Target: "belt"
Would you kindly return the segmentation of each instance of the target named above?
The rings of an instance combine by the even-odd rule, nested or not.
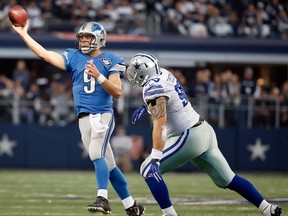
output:
[[[85,117],[89,115],[91,113],[87,113],[84,112],[80,113],[79,113],[78,117],[79,119]]]
[[[204,122],[204,120],[200,115],[199,120],[196,124],[191,127],[192,128],[194,128],[200,125]]]

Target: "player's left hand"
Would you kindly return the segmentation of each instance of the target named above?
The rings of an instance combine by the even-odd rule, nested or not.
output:
[[[145,114],[146,112],[147,114],[147,109],[145,105],[142,106],[134,111],[132,115],[132,118],[131,123],[134,124],[135,124],[137,120],[141,120],[142,118]]]
[[[163,180],[159,169],[160,163],[159,159],[152,159],[150,162],[149,169],[148,167],[149,171],[147,173],[146,178],[150,177],[154,178],[159,182]]]

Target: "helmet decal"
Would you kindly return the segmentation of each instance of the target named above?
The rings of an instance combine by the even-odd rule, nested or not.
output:
[[[145,53],[139,53],[135,56],[143,56],[148,58],[152,61],[153,61],[155,65],[156,72],[159,76],[160,72],[158,60],[156,57],[151,54]]]
[[[99,24],[94,23],[91,28],[91,32],[92,31],[100,30],[102,32],[99,34],[103,33],[103,29],[99,26]]]
[[[141,65],[140,64],[139,65],[137,61],[136,64],[134,66],[135,70],[139,70]]]

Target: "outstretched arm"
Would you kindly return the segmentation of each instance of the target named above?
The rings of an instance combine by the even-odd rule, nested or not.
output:
[[[45,61],[51,64],[60,69],[65,70],[65,65],[64,60],[60,54],[56,52],[47,50],[43,47],[31,37],[28,33],[29,22],[27,21],[26,25],[24,27],[12,25],[13,29],[17,32],[29,48],[39,57]]]

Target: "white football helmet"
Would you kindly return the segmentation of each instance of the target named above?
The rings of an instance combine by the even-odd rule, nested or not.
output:
[[[146,53],[137,53],[131,60],[127,69],[128,80],[130,84],[134,87],[138,86],[142,86],[143,87],[149,78],[155,77],[161,74],[159,64],[159,60],[158,62],[157,58],[150,54]]]
[[[76,36],[78,39],[77,43],[78,47],[78,48],[82,53],[86,54],[101,47],[104,47],[106,42],[106,32],[102,25],[97,22],[85,22],[80,28]],[[82,47],[81,44],[81,36],[83,35],[90,35],[94,37],[94,38],[88,47]]]

